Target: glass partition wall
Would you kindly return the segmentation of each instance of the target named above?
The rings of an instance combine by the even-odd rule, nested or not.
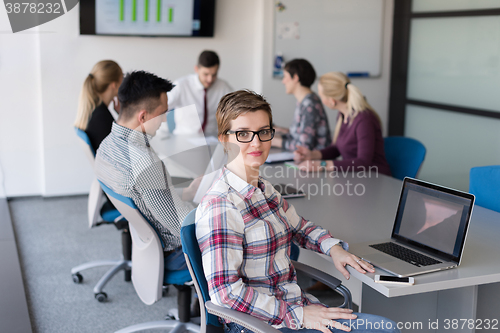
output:
[[[404,135],[421,141],[427,147],[427,155],[418,177],[424,180],[467,191],[469,182],[469,171],[471,167],[485,165],[500,164],[500,0],[396,0],[395,4],[389,123],[389,135]]]

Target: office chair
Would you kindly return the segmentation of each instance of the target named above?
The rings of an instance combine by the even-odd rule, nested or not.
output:
[[[415,139],[400,136],[384,137],[384,147],[386,159],[390,167],[391,173],[393,177],[402,180],[407,176],[410,177],[415,178],[424,160],[426,153],[426,148],[422,143]]]
[[[199,326],[189,322],[190,316],[191,285],[187,285],[191,280],[191,276],[188,270],[164,271],[164,257],[163,244],[156,231],[145,218],[131,199],[115,192],[100,181],[102,188],[115,207],[127,218],[132,238],[132,282],[139,297],[143,303],[150,305],[161,299],[162,295],[163,285],[174,285],[178,290],[178,314],[179,320],[167,320],[150,322],[133,325],[120,330],[115,333],[127,333],[156,328],[172,328],[174,333],[184,331],[199,332]]]
[[[167,116],[167,123],[168,129],[170,133],[174,133],[173,132],[176,126],[175,122],[175,118],[174,111],[176,110],[169,110],[167,113],[166,118]]]
[[[131,266],[131,240],[127,222],[115,208],[105,200],[104,195],[98,181],[95,177],[90,188],[88,203],[88,217],[89,229],[104,224],[113,224],[118,230],[122,230],[122,247],[123,259],[115,260],[104,260],[94,261],[79,265],[71,269],[73,281],[78,284],[83,281],[83,277],[80,272],[87,269],[104,266],[113,266],[101,278],[95,286],[93,291],[95,297],[99,302],[103,302],[107,300],[107,295],[103,290],[104,287],[114,275],[123,270],[125,274],[125,281],[131,281],[131,274],[130,270]],[[76,133],[80,139],[85,152],[93,168],[94,164],[95,153],[87,135],[82,129],[75,128]]]
[[[480,206],[499,212],[500,212],[500,165],[493,165],[491,166],[473,167],[470,171],[470,177],[469,192],[475,195],[475,203]]]
[[[256,333],[276,333],[280,331],[260,320],[248,314],[224,307],[216,305],[211,302],[207,283],[202,265],[201,253],[195,231],[195,214],[196,210],[192,210],[186,217],[183,222],[181,229],[181,236],[182,246],[186,259],[187,264],[193,280],[199,298],[201,317],[201,326],[200,333],[211,333],[222,332],[222,326],[217,317],[223,318],[239,324]],[[292,262],[296,270],[302,272],[308,276],[324,283],[344,296],[344,302],[340,307],[352,308],[352,298],[349,289],[342,285],[340,280],[316,269],[307,265],[292,260]]]

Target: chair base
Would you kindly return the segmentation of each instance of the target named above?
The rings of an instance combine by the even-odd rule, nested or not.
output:
[[[114,333],[126,333],[137,332],[149,329],[166,328],[173,328],[169,333],[182,333],[187,331],[195,333],[200,333],[200,326],[192,323],[184,323],[173,321],[164,320],[162,321],[156,321],[143,323],[130,326],[117,331]]]
[[[172,309],[170,309],[167,313],[165,317],[166,320],[169,320],[180,321],[179,314],[179,310],[176,308]],[[191,317],[189,322],[197,325],[201,325],[201,316],[199,315],[197,316],[191,316]]]
[[[79,272],[92,268],[106,266],[113,266],[103,275],[95,286],[93,290],[95,296],[100,302],[105,301],[107,297],[105,293],[102,291],[105,286],[116,274],[122,270],[126,271],[125,272],[125,281],[130,282],[131,269],[132,265],[130,260],[120,260],[104,260],[94,261],[82,264],[71,269],[71,273],[73,276],[75,283],[80,283],[83,278]],[[98,297],[99,294],[102,297]]]

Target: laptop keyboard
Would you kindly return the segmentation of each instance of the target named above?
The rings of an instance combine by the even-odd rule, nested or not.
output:
[[[431,265],[441,263],[441,262],[430,257],[411,250],[409,249],[391,242],[375,244],[369,246],[385,253],[409,263],[418,267]]]

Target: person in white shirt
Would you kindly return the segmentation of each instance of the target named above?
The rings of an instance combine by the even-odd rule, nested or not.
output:
[[[180,78],[174,82],[175,87],[168,93],[168,97],[170,109],[176,109],[174,114],[175,120],[175,127],[174,134],[187,134],[204,133],[204,136],[217,135],[217,124],[215,115],[219,101],[225,94],[234,91],[228,83],[217,76],[220,64],[218,55],[213,51],[204,50],[199,56],[198,63],[194,68],[196,73]],[[188,106],[192,106],[190,108],[180,109]]]

